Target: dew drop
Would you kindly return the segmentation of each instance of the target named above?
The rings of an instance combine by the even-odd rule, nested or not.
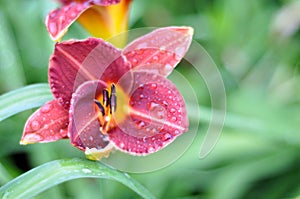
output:
[[[152,83],[151,85],[151,89],[156,89],[157,88],[157,84],[156,83]]]
[[[137,122],[137,128],[140,129],[144,128],[145,126],[145,122],[141,121]]]
[[[60,128],[59,133],[60,135],[64,136],[65,134],[65,130],[61,129]]]
[[[124,148],[125,145],[122,141],[120,144],[120,148]]]
[[[162,103],[164,104],[162,105],[168,106],[168,102],[164,100]]]
[[[148,150],[149,153],[152,153],[156,150],[152,147],[149,147]]]
[[[172,65],[168,64],[166,64],[163,69],[163,73],[167,75],[171,73],[173,69]]]
[[[172,138],[172,135],[169,133],[165,133],[163,136],[163,140],[166,141]]]
[[[50,14],[50,18],[53,18],[57,16],[57,12],[53,12]]]
[[[52,35],[56,35],[58,30],[57,31],[57,26],[55,22],[52,22],[50,23],[48,29],[49,27],[49,31]]]
[[[33,131],[35,131],[39,129],[40,129],[40,123],[37,121],[32,121],[30,125]]]
[[[166,50],[166,46],[161,46],[160,49],[162,51]]]
[[[171,114],[172,113],[176,112],[176,109],[172,108],[170,110]]]
[[[64,6],[63,11],[65,12],[69,11],[70,7],[68,6]]]
[[[152,110],[155,108],[159,106],[160,105],[154,102],[150,102],[150,104],[149,109]]]
[[[177,122],[177,118],[174,116],[170,119],[175,122],[176,120]]]
[[[42,113],[47,113],[52,109],[52,105],[51,104],[47,104],[45,105],[40,109]]]
[[[59,19],[61,23],[64,23],[66,18],[63,14],[62,17],[61,15]]]
[[[157,61],[158,60],[158,56],[153,56],[152,60],[153,58],[153,61]]]
[[[131,106],[134,106],[135,105],[135,101],[131,100],[130,103]]]
[[[156,134],[157,133],[157,129],[155,128],[154,127],[151,131],[152,134]]]
[[[74,18],[75,18],[77,14],[75,12],[71,12],[70,15],[72,17],[68,19],[70,20],[74,20]]]
[[[135,59],[132,59],[132,63],[137,64],[138,60],[137,62],[137,59],[133,58]]]
[[[146,48],[147,48],[148,44],[146,43],[142,43],[138,45],[137,48],[137,49]]]
[[[175,51],[177,58],[178,59],[179,59],[184,56],[185,50],[185,48],[183,47],[178,47],[174,49],[176,50]]]
[[[139,97],[139,99],[143,99],[145,96],[142,94],[140,94]]]
[[[165,112],[163,107],[158,104],[154,102],[151,102],[149,108],[151,116],[152,117],[160,119],[163,119],[165,115]]]

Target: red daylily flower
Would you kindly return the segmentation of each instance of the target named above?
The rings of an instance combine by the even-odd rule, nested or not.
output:
[[[76,20],[87,30],[93,35],[100,38],[107,39],[115,35],[127,30],[128,22],[128,10],[131,0],[58,0],[62,5],[62,7],[58,9],[51,11],[48,15],[46,19],[46,25],[49,33],[52,39],[56,41],[60,40],[61,38],[66,32],[71,24]]]
[[[23,136],[20,143],[25,144],[39,142],[50,142],[69,137],[74,146],[84,151],[89,159],[99,160],[103,157],[107,157],[110,151],[114,148],[135,155],[146,155],[157,151],[168,145],[178,136],[187,131],[188,127],[188,121],[184,99],[173,83],[166,78],[180,61],[188,50],[192,39],[193,29],[188,27],[168,27],[158,29],[133,41],[122,50],[116,48],[100,39],[92,38],[81,41],[68,41],[57,43],[49,64],[49,83],[55,99],[45,104],[30,117],[25,125]]]

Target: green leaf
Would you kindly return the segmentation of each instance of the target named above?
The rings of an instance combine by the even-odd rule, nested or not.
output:
[[[125,173],[123,173],[105,165],[103,163],[80,159],[61,159],[63,160],[58,160],[47,163],[33,169],[16,178],[0,188],[0,198],[5,199],[11,198],[16,199],[30,198],[35,196],[43,191],[63,182],[74,179],[83,178],[99,178],[112,179],[117,181],[125,185],[131,189],[144,198],[150,199],[155,198],[151,193],[135,180]]]
[[[46,84],[37,84],[28,86],[18,89],[12,91],[7,93],[0,96],[0,122],[5,119],[13,115],[32,108],[38,107],[45,103],[53,98],[51,94],[49,86],[45,83]]]

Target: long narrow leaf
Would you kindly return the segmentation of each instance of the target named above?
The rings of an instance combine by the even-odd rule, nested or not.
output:
[[[7,93],[0,96],[0,122],[5,119],[13,115],[23,111],[26,110],[40,106],[46,102],[52,99],[52,97],[48,84],[44,83],[46,84],[37,84],[28,86],[18,89],[12,91]]]
[[[69,180],[81,178],[99,178],[112,179],[117,181],[125,185],[131,189],[144,198],[150,199],[155,198],[151,193],[135,180],[125,173],[123,173],[107,166],[99,162],[95,162],[87,160],[77,159],[63,159],[49,162],[33,169],[16,178],[0,188],[0,198],[5,199],[19,199],[30,198],[35,196],[43,191],[52,187],[58,184]]]

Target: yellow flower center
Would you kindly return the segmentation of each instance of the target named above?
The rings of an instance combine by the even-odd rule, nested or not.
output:
[[[100,132],[104,134],[108,134],[110,130],[116,127],[118,123],[124,121],[126,117],[126,115],[128,108],[128,97],[125,93],[122,88],[116,86],[112,83],[110,86],[110,90],[106,89],[103,90],[102,94],[95,99],[96,108],[99,116],[98,118],[100,123]]]

